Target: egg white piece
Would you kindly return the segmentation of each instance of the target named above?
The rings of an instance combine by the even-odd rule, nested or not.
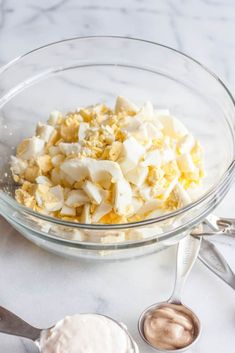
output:
[[[44,176],[38,176],[35,180],[37,184],[39,184],[51,186],[53,185],[51,181],[48,177]]]
[[[133,240],[150,238],[151,237],[162,234],[163,232],[162,228],[156,226],[153,228],[149,227],[149,228],[132,229],[128,232],[128,239],[132,239]]]
[[[192,201],[191,197],[190,196],[187,192],[182,186],[180,183],[177,183],[174,187],[174,192],[177,196],[180,202],[180,206],[183,207],[191,203]]]
[[[128,173],[128,172],[136,167],[140,159],[144,154],[145,153],[145,149],[142,145],[138,143],[136,139],[132,137],[130,137],[123,142],[123,153],[124,157],[120,163],[121,168],[124,174]]]
[[[186,153],[177,158],[177,163],[181,171],[185,173],[195,173],[195,172],[197,168],[196,168],[191,156],[189,153]]]
[[[115,185],[114,205],[114,208],[118,215],[125,215],[129,212],[128,209],[132,204],[132,192],[129,183],[124,179],[117,181],[117,183]]]
[[[100,204],[96,209],[92,216],[92,222],[96,223],[99,222],[102,217],[109,213],[112,209],[112,205],[108,203],[107,203],[104,202]]]
[[[140,119],[142,121],[152,121],[154,117],[154,111],[152,103],[148,101],[148,102],[145,103],[136,115],[135,117],[138,119]]]
[[[188,134],[188,130],[187,129],[180,120],[173,116],[163,116],[159,117],[159,119],[161,122],[163,126],[163,130],[164,134],[173,138],[178,138]]]
[[[57,154],[59,155],[56,155],[51,158],[51,162],[53,165],[53,166],[57,167],[55,166],[60,166],[64,159],[64,156],[61,154]]]
[[[115,109],[115,113],[124,112],[122,111],[133,112],[135,113],[139,110],[137,106],[129,100],[126,98],[122,96],[118,96],[116,100]]]
[[[162,202],[161,200],[153,199],[150,200],[144,203],[142,207],[139,209],[137,213],[140,215],[145,215],[149,213],[154,210],[155,210],[161,206]]]
[[[23,160],[20,158],[13,156],[11,156],[11,168],[14,173],[18,175],[24,173],[24,172],[27,168],[28,167],[28,163],[24,160]]]
[[[48,121],[47,121],[49,125],[56,126],[59,121],[63,116],[62,113],[56,110],[55,110],[51,112],[49,117]]]
[[[63,187],[62,187],[59,185],[55,186],[50,188],[50,193],[52,193],[56,199],[60,202],[61,202],[61,203],[63,207],[64,201],[64,192]]]
[[[89,130],[90,126],[88,123],[82,122],[79,124],[78,137],[78,141],[82,141],[86,136],[87,131]]]
[[[195,140],[193,136],[190,134],[186,134],[188,135],[183,136],[179,142],[178,143],[178,147],[181,154],[190,153],[195,144]]]
[[[77,153],[81,152],[82,147],[81,146],[79,143],[59,143],[59,145],[58,146],[60,151],[67,156],[73,154],[79,154]]]
[[[52,157],[56,155],[60,154],[61,150],[60,150],[59,146],[50,146],[48,150],[50,156]]]
[[[36,132],[36,136],[37,136],[46,142],[46,143],[49,142],[56,131],[54,127],[50,125],[44,124],[40,122],[37,125]]]
[[[146,167],[137,167],[125,174],[125,176],[126,180],[139,187],[144,183],[148,175],[148,168]]]
[[[28,139],[24,141],[25,143],[24,150],[19,154],[20,158],[24,160],[28,160],[42,154],[44,149],[45,141],[37,137],[33,136],[33,137]]]
[[[81,217],[81,222],[83,223],[90,224],[91,222],[90,204],[88,203],[84,205]]]
[[[67,197],[65,203],[68,206],[73,207],[77,207],[82,205],[88,202],[89,202],[89,198],[85,192],[84,190],[72,190],[68,192]]]
[[[72,207],[67,207],[69,206],[64,205],[61,210],[61,212],[60,210],[61,215],[66,216],[74,216],[72,217],[76,216],[76,209]]]
[[[101,191],[99,187],[90,181],[89,180],[85,180],[83,185],[82,187],[83,189],[86,193],[90,199],[90,200],[96,204],[100,204],[102,201]]]

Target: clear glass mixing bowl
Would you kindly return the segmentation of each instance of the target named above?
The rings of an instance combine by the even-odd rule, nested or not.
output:
[[[154,43],[141,40],[117,37],[89,37],[71,39],[55,43],[42,47],[14,60],[0,70],[0,213],[15,228],[27,238],[40,246],[57,253],[65,255],[98,259],[110,259],[130,257],[152,252],[177,242],[212,211],[223,198],[230,188],[234,167],[235,116],[234,101],[226,86],[213,74],[193,59],[173,49]],[[207,176],[204,182],[205,188],[199,199],[186,207],[161,217],[140,222],[114,225],[105,225],[79,224],[48,217],[21,206],[14,199],[14,191],[16,187],[12,179],[9,164],[10,155],[14,154],[16,145],[24,138],[32,135],[37,121],[45,121],[52,110],[59,110],[65,112],[84,106],[104,101],[112,106],[117,95],[122,95],[139,104],[149,100],[158,108],[166,108],[182,120],[193,134],[200,139],[205,151],[205,163]]]

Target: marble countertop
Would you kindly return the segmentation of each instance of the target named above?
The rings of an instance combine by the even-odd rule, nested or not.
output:
[[[0,0],[0,65],[23,53],[49,42],[76,36],[107,34],[137,37],[162,43],[180,50],[194,57],[209,67],[225,81],[233,93],[235,93],[235,39],[233,35],[235,28],[235,0],[118,0],[39,0]],[[26,240],[2,219],[0,219],[1,234],[0,241],[0,304],[10,309],[31,323],[40,327],[47,327],[66,315],[81,312],[102,312],[126,323],[139,345],[142,353],[151,352],[138,336],[136,324],[139,315],[146,306],[165,299],[170,295],[174,281],[174,247],[160,253],[129,261],[109,263],[99,263],[69,260],[45,252]],[[202,320],[203,330],[201,338],[191,352],[233,353],[235,344],[235,293],[206,269],[201,263],[197,262],[185,287],[184,302],[194,309]],[[9,353],[33,353],[36,349],[28,342],[19,338],[0,335],[0,352]],[[226,241],[221,239],[216,242],[218,247],[228,260],[231,266],[235,270],[235,240]],[[235,185],[215,213],[234,217],[235,201]]]

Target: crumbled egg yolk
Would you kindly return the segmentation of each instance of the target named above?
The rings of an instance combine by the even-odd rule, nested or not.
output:
[[[123,97],[118,97],[113,110],[103,104],[82,108],[64,115],[60,112],[53,110],[46,124],[38,123],[34,137],[24,139],[17,148],[16,156],[11,156],[11,168],[14,179],[20,185],[15,194],[18,202],[39,212],[66,220],[85,223],[98,223],[111,224],[138,221],[154,216],[155,212],[165,213],[183,206],[191,202],[190,190],[198,186],[204,176],[203,159],[203,152],[199,142],[192,136],[181,122],[167,111],[155,110],[149,101],[140,108]]]

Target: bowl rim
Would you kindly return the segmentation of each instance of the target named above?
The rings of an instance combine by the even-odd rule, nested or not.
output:
[[[164,221],[171,218],[181,215],[209,199],[224,184],[235,168],[235,143],[234,143],[232,152],[233,158],[231,162],[216,184],[212,186],[209,190],[196,200],[185,206],[176,210],[157,217],[146,219],[141,221],[116,224],[108,224],[92,223],[94,224],[81,223],[70,221],[66,221],[34,211],[20,204],[14,199],[8,195],[2,190],[0,192],[0,199],[3,198],[10,206],[19,211],[49,222],[71,227],[77,228],[101,230],[111,230],[141,227]],[[94,39],[102,39],[125,40],[135,42],[140,42],[164,48],[178,55],[186,58],[208,74],[220,84],[228,96],[232,103],[235,112],[235,99],[223,81],[212,71],[206,66],[191,56],[169,46],[152,41],[127,36],[101,35],[96,35],[92,36],[76,36],[74,37],[56,41],[46,44],[31,50],[15,58],[0,68],[0,75],[12,66],[31,54],[46,48],[54,46],[65,42]],[[235,134],[230,124],[228,122],[228,126],[232,135]]]

